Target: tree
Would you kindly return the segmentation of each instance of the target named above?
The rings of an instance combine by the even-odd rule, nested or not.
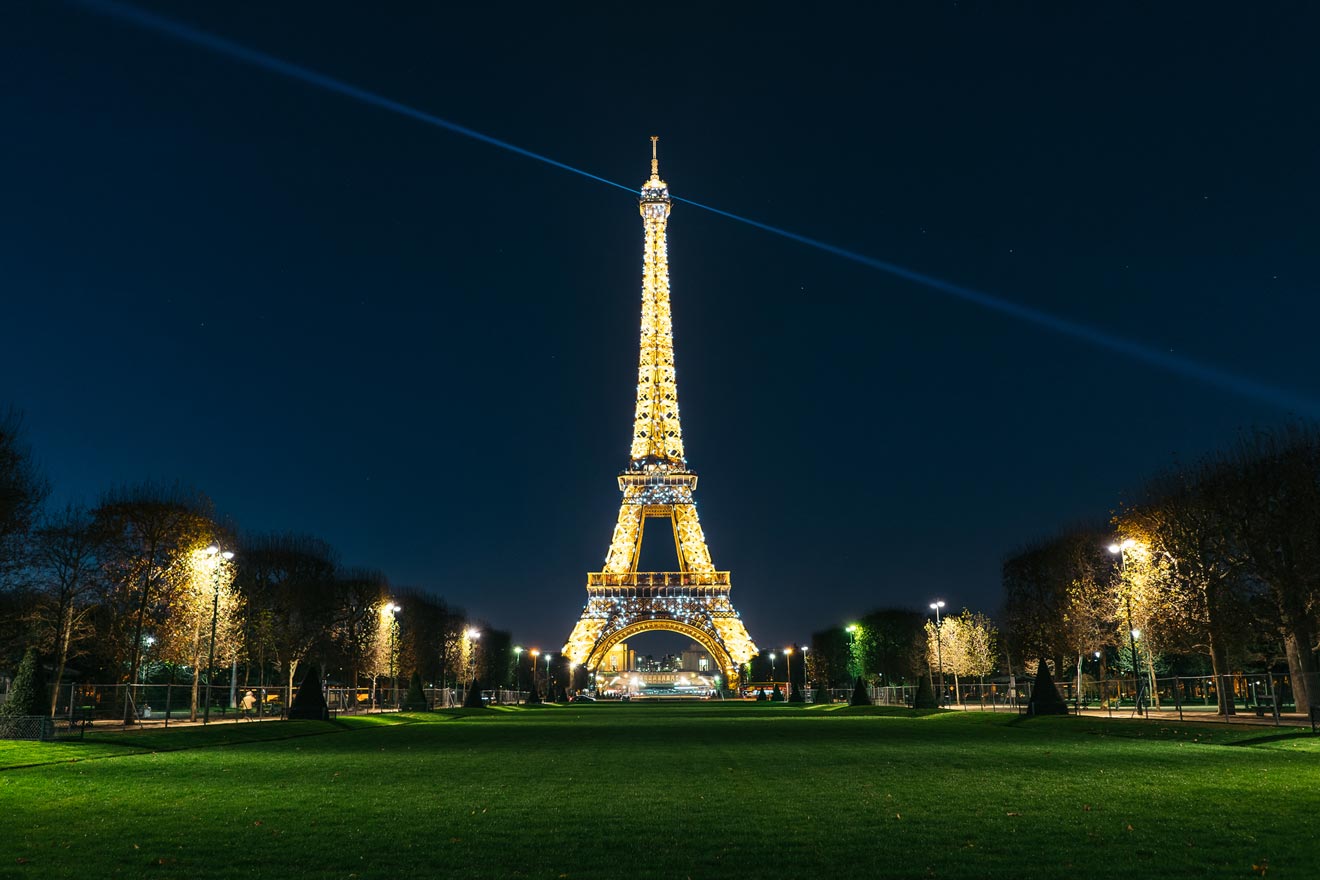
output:
[[[49,712],[54,715],[60,683],[68,660],[76,652],[78,643],[94,630],[88,623],[97,603],[104,599],[106,582],[99,564],[100,540],[91,515],[82,508],[71,505],[59,513],[45,519],[35,530],[32,545],[32,566],[39,596],[37,613],[44,640],[51,648],[55,665]]]
[[[30,449],[24,441],[21,413],[10,406],[0,414],[0,585],[2,585],[21,563],[25,553],[25,541],[38,518],[43,504],[50,492],[49,484],[34,462]]]
[[[850,705],[854,706],[867,705],[872,705],[872,701],[866,687],[865,679],[861,675],[857,675],[852,695],[850,701]]]
[[[1241,441],[1229,460],[1236,478],[1225,482],[1220,497],[1234,527],[1233,532],[1247,552],[1251,575],[1261,583],[1271,598],[1284,647],[1297,706],[1320,704],[1320,664],[1316,656],[1318,626],[1315,618],[1320,601],[1320,429],[1295,423],[1273,432],[1262,432]]]
[[[1221,463],[1212,462],[1194,471],[1179,469],[1161,474],[1147,484],[1141,503],[1129,506],[1114,519],[1122,543],[1130,542],[1135,572],[1142,573],[1154,561],[1167,563],[1157,568],[1162,595],[1159,601],[1148,603],[1161,611],[1158,615],[1143,614],[1149,630],[1180,650],[1204,652],[1210,659],[1221,715],[1235,712],[1229,681],[1231,653],[1247,642],[1251,616],[1244,575],[1247,558],[1243,546],[1236,540],[1222,497],[1232,493],[1233,473]],[[1119,593],[1127,593],[1126,585],[1119,583]]]
[[[46,686],[43,666],[36,648],[29,648],[25,653],[10,687],[9,694],[5,702],[0,705],[0,716],[11,717],[47,715]]]
[[[846,683],[850,678],[847,633],[840,627],[832,627],[812,634],[810,650],[807,661],[808,675],[820,686],[828,688],[840,683]],[[746,680],[753,680],[749,672]]]
[[[268,534],[243,538],[237,557],[236,584],[249,610],[249,651],[256,650],[263,659],[268,651],[283,671],[291,691],[298,665],[319,642],[327,637],[335,614],[336,566],[334,550],[325,542],[316,538],[294,534]]]
[[[339,601],[332,620],[332,638],[348,663],[350,671],[349,685],[352,692],[354,707],[364,667],[369,674],[375,671],[373,657],[384,636],[387,643],[391,615],[387,613],[389,586],[384,574],[376,570],[352,569],[338,573],[335,594]]]
[[[202,677],[205,672],[208,686],[212,683],[214,657],[221,657],[221,665],[237,656],[241,641],[240,598],[233,586],[235,569],[232,558],[227,558],[218,550],[221,542],[230,547],[233,543],[216,532],[199,536],[198,544],[189,553],[186,575],[171,597],[169,612],[160,625],[159,654],[168,661],[190,668],[193,672],[190,693],[190,720],[196,721],[199,706]]]
[[[101,540],[105,569],[119,608],[131,615],[131,638],[127,643],[129,685],[137,680],[145,625],[162,623],[176,591],[191,575],[191,553],[208,540],[213,529],[210,501],[203,496],[180,488],[143,484],[115,490],[105,495],[93,514]],[[130,688],[126,688],[124,722],[130,723],[135,717]]]
[[[861,673],[865,675],[879,675],[883,683],[896,684],[909,680],[920,674],[923,667],[925,617],[921,612],[905,608],[881,608],[866,613],[859,619],[854,640],[861,663]]]

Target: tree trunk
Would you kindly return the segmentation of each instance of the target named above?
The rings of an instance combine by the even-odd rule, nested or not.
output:
[[[1078,714],[1080,715],[1082,696],[1083,652],[1079,651],[1076,664],[1076,691],[1074,697],[1075,707]]]
[[[1227,716],[1236,714],[1235,702],[1232,698],[1231,690],[1224,686],[1228,678],[1227,650],[1212,630],[1209,637],[1210,646],[1210,656],[1214,678],[1218,706],[1217,714]]]
[[[56,666],[51,691],[50,710],[49,715],[53,718],[55,714],[63,673],[66,665],[68,652],[71,640],[72,618],[72,604],[61,610],[60,628],[57,634],[56,647],[57,653]],[[69,710],[72,714],[72,705]]]
[[[953,674],[955,681],[955,704],[960,705],[962,704],[961,691],[960,689],[959,676],[955,668]]]
[[[1312,628],[1309,620],[1299,618],[1292,621],[1289,631],[1285,633],[1284,642],[1293,694],[1297,710],[1306,714],[1309,706],[1320,704],[1320,667],[1318,667],[1312,647],[1314,640]]]
[[[1148,667],[1151,703],[1156,710],[1160,708],[1158,688],[1153,665],[1153,651],[1148,648],[1146,652],[1146,656]]]

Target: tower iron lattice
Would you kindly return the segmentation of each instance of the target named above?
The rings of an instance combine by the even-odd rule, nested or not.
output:
[[[629,465],[617,478],[622,500],[603,570],[587,574],[587,603],[563,650],[566,657],[592,673],[615,645],[638,633],[657,630],[678,632],[693,639],[709,653],[730,687],[736,686],[743,666],[758,651],[730,600],[730,572],[715,570],[693,499],[698,477],[687,467],[679,415],[672,326],[666,232],[671,203],[668,187],[658,174],[657,137],[652,137],[651,176],[640,189],[639,206],[644,232],[640,346],[636,404]],[[668,518],[672,525],[679,572],[638,572],[645,520]]]

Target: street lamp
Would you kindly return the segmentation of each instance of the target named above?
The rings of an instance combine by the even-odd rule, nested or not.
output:
[[[787,687],[791,695],[792,686],[791,663],[791,656],[793,652],[793,646],[789,646],[784,649],[786,660],[786,667]]]
[[[234,558],[234,552],[226,550],[222,551],[218,545],[213,544],[206,549],[206,554],[214,560],[212,566],[213,594],[213,611],[210,632],[210,640],[208,656],[206,704],[204,708],[204,724],[209,722],[209,710],[212,698],[212,691],[215,643],[218,613],[218,604],[220,585],[220,571],[221,565],[228,562]]]
[[[396,639],[396,634],[398,623],[396,618],[402,607],[391,601],[384,606],[383,613],[390,614],[390,642],[388,664],[388,671],[393,696],[397,703],[397,681],[395,673]]]
[[[476,658],[475,657],[475,647],[472,643],[481,638],[481,632],[472,628],[467,628],[464,632],[464,636],[466,640],[468,667],[466,671],[468,683],[475,681]]]
[[[1133,628],[1130,590],[1125,589],[1126,609],[1130,635],[1130,645],[1135,687],[1135,705],[1138,716],[1144,714],[1142,702],[1143,690],[1139,669],[1136,640],[1139,636],[1139,630]],[[1117,555],[1119,564],[1120,576],[1124,576],[1126,551],[1138,543],[1132,539],[1126,539],[1121,542],[1109,545],[1107,549],[1112,554]]]
[[[932,603],[928,606],[935,611],[937,627],[936,626],[937,642],[937,659],[940,669],[940,692],[938,705],[942,706],[944,701],[944,691],[945,685],[944,672],[942,660],[942,640],[940,611],[946,605],[942,599]]]
[[[533,690],[537,688],[538,679],[537,664],[540,653],[539,649],[533,648],[530,652],[532,660],[532,666]]]
[[[517,705],[520,699],[519,695],[521,691],[521,655],[525,649],[519,646],[515,646],[513,650],[515,654],[515,705]]]
[[[848,641],[848,672],[850,677],[854,677],[854,644],[859,625],[854,622],[845,627]]]
[[[772,666],[771,683],[773,688],[775,681],[775,669],[776,653],[771,651],[769,655],[771,662]]]
[[[550,665],[553,654],[548,652],[545,654],[546,664],[546,677],[547,683],[546,687],[547,693],[547,699],[551,702],[553,702],[553,695],[550,694],[551,686],[551,680]]]

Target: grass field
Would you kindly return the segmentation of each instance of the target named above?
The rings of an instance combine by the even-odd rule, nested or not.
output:
[[[915,714],[897,709],[706,703],[495,709],[312,722],[225,725],[151,733],[90,733],[83,743],[0,744],[0,877],[393,877],[690,878],[835,877],[1320,877],[1320,737],[1216,726],[958,713]]]

